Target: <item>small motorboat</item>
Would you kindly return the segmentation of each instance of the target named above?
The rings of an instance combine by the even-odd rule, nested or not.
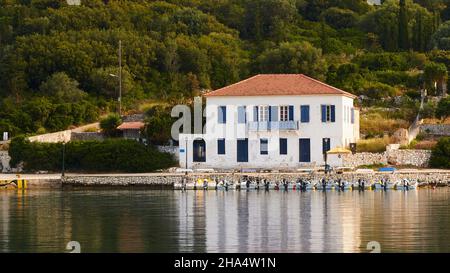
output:
[[[230,183],[226,180],[222,180],[218,182],[216,189],[219,190],[225,191],[230,190],[234,190],[235,188],[234,184]]]
[[[341,183],[340,190],[346,191],[344,190],[352,190],[353,188],[353,184],[350,183],[346,181],[344,181]]]
[[[396,183],[395,188],[397,190],[401,190],[405,191],[410,190],[415,190],[417,187],[417,182],[412,182],[407,179],[403,179],[403,180]]]
[[[333,182],[328,182],[326,185],[326,190],[335,190],[337,186],[337,184]]]
[[[375,182],[371,184],[371,189],[374,190],[384,190],[384,185],[380,182]]]

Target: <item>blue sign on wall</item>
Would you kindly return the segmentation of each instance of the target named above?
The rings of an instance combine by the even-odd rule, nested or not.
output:
[[[185,151],[185,149],[180,149],[180,153],[184,153]]]

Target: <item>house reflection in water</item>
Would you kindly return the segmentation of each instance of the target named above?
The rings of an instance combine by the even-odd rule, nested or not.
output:
[[[344,252],[357,251],[361,244],[360,233],[360,223],[361,211],[357,205],[359,198],[358,193],[341,196],[335,193],[327,194],[316,192],[304,194],[294,192],[288,193],[244,192],[198,191],[194,192],[180,193],[179,230],[179,251],[234,252],[325,252],[329,251]]]

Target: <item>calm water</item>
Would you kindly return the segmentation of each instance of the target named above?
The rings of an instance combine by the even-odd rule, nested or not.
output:
[[[307,193],[291,192],[231,192],[200,191],[194,192],[138,190],[98,190],[42,191],[30,190],[24,193],[6,190],[0,191],[0,252],[64,252],[68,241],[79,241],[83,252],[306,252],[367,252],[366,248],[368,241],[379,241],[382,252],[450,252],[450,188],[435,190],[422,190],[406,192],[327,192],[311,192]]]

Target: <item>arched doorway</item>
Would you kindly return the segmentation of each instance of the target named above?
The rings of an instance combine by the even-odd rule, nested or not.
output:
[[[193,162],[206,162],[206,144],[204,140],[202,139],[195,139],[193,142]]]

